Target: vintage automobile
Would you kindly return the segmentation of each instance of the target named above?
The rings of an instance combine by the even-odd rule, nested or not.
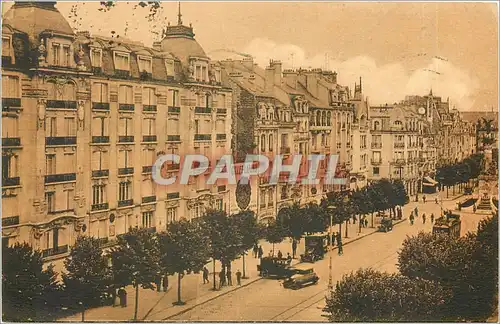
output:
[[[314,262],[323,258],[328,249],[329,240],[329,236],[327,235],[312,235],[304,237],[305,243],[305,253],[301,255],[301,262]]]
[[[393,227],[393,223],[391,218],[385,217],[381,220],[381,224],[378,227],[378,231],[382,232],[386,232],[391,231]]]
[[[271,257],[262,257],[260,265],[257,265],[257,269],[262,277],[268,277],[285,278],[291,275],[290,268],[291,260],[285,258]]]
[[[286,278],[282,284],[284,288],[295,289],[299,289],[303,287],[308,285],[317,284],[319,280],[319,278],[312,267],[305,265],[299,265],[290,269],[293,274]]]
[[[461,228],[461,224],[460,215],[451,213],[451,211],[447,211],[444,216],[436,219],[433,226],[433,234],[440,233],[444,233],[450,235],[454,237],[460,237]]]

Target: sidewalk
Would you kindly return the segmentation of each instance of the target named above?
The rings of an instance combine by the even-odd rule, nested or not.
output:
[[[234,274],[238,269],[243,271],[241,258],[232,262],[233,286],[225,286],[221,290],[213,291],[213,283],[212,262],[206,265],[210,271],[209,284],[203,284],[202,275],[198,274],[185,275],[181,284],[181,296],[186,305],[174,307],[173,302],[177,301],[177,275],[169,276],[169,282],[170,286],[167,292],[159,292],[151,290],[139,289],[138,320],[155,321],[162,321],[190,310],[197,306],[215,299],[230,292],[262,279],[258,274],[257,267],[259,260],[253,257],[251,250],[245,258],[247,279],[242,279],[242,286],[236,286],[236,279]],[[90,309],[85,312],[85,321],[129,321],[133,318],[135,302],[135,289],[131,286],[126,288],[127,294],[127,307],[107,306]],[[374,228],[365,228],[359,233],[359,223],[353,224],[348,224],[348,238],[345,238],[345,223],[342,227],[342,236],[344,245],[351,243],[376,232],[377,223]],[[286,239],[281,243],[275,245],[275,255],[280,250],[284,256],[291,252],[291,239]],[[292,264],[299,263],[300,254],[304,254],[304,240],[302,239],[298,245],[297,252],[297,259],[293,260]],[[265,257],[272,249],[272,244],[262,241],[258,243],[263,247]],[[60,321],[81,321],[81,312],[72,316],[60,319]],[[216,278],[220,268],[220,263],[216,261]],[[404,220],[395,222],[396,225]],[[372,221],[369,217],[369,226]],[[339,231],[336,226],[334,231]]]

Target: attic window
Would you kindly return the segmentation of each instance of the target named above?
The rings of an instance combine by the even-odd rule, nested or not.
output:
[[[166,72],[167,70],[167,76],[173,76],[174,74],[174,64],[172,60],[165,60]]]
[[[94,48],[92,49],[91,50],[91,61],[92,67],[102,67],[102,51],[103,50]]]
[[[2,56],[12,56],[11,49],[11,37],[7,36],[2,36]]]
[[[138,59],[139,71],[142,72],[152,73],[152,58],[145,56],[138,56]]]
[[[129,71],[130,69],[130,65],[129,54],[127,53],[119,53],[115,52],[114,55],[115,70],[122,70]]]

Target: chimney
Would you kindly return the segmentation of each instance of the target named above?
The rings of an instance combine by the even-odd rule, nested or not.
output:
[[[254,66],[253,59],[252,57],[246,57],[241,61],[243,66],[248,69],[248,70],[253,71]]]
[[[306,85],[307,91],[313,95],[315,97],[319,96],[318,95],[317,86],[318,81],[317,78],[317,72],[314,70],[310,70],[305,73],[306,79]]]
[[[153,49],[158,50],[156,51],[161,51],[161,42],[156,41],[154,42],[153,43]]]
[[[274,68],[274,84],[279,86],[280,84],[281,86],[282,74],[282,62],[280,61],[272,61],[272,65]]]
[[[274,85],[274,81],[275,69],[272,61],[270,61],[270,65],[265,69],[265,92],[270,93],[273,91]]]
[[[299,74],[295,71],[290,69],[287,69],[283,71],[283,77],[286,84],[291,87],[295,89],[297,89],[298,75]]]

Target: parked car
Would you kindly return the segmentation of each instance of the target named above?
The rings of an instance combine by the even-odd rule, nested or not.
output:
[[[382,232],[386,232],[391,231],[393,227],[393,223],[391,218],[385,217],[381,220],[381,223],[379,227],[378,225],[378,231]]]
[[[305,286],[315,284],[319,281],[319,276],[315,273],[313,268],[305,265],[299,265],[289,270],[294,273],[283,281],[283,288],[295,289],[299,289]]]
[[[285,258],[269,257],[265,257],[261,259],[260,265],[257,265],[257,269],[262,277],[268,277],[285,278],[291,275],[290,268],[290,260]]]

